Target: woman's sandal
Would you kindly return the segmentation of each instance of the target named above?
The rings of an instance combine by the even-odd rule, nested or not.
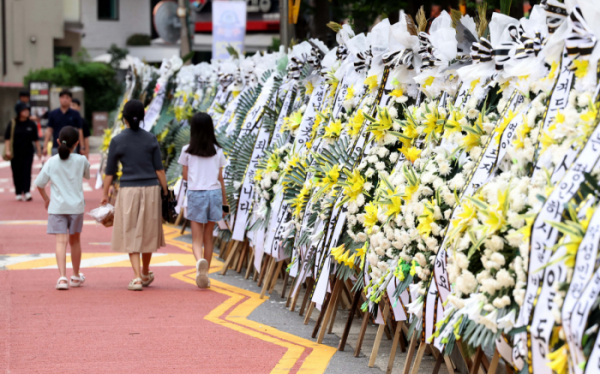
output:
[[[142,283],[142,279],[140,278],[135,278],[130,282],[128,286],[128,290],[135,291],[142,291],[143,288]]]
[[[142,283],[143,287],[147,287],[153,282],[155,278],[153,273],[152,271],[148,271],[150,272],[146,275],[142,274]]]
[[[68,280],[66,277],[62,277],[62,275],[58,280],[56,285],[56,289],[59,290],[68,290],[69,288]],[[61,283],[63,281],[66,283]]]
[[[72,275],[70,281],[70,287],[78,287],[82,286],[85,281],[85,278],[83,273],[79,273],[79,276]]]
[[[208,263],[205,259],[199,259],[196,265],[197,270],[196,277],[196,283],[199,288],[206,288],[210,287],[210,280],[208,277],[208,272],[209,268]]]

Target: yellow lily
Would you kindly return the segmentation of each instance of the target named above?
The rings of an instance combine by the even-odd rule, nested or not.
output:
[[[542,135],[540,140],[542,147],[541,153],[545,152],[552,144],[557,144],[557,140],[555,139],[554,138],[552,134],[556,128],[556,123],[555,123],[550,126],[549,126],[547,130],[543,131]]]
[[[374,135],[376,140],[379,141],[384,138],[387,132],[392,128],[393,122],[388,112],[387,108],[378,107],[378,114],[377,121],[369,126],[369,131]]]
[[[523,115],[523,122],[521,126],[517,128],[516,138],[515,139],[513,143],[514,144],[516,149],[520,149],[524,148],[525,144],[525,140],[527,136],[531,131],[533,127],[530,127],[526,117],[527,116]]]
[[[407,149],[403,146],[400,150],[405,156],[407,160],[408,160],[412,163],[414,163],[419,157],[422,151],[422,150],[419,149],[415,147],[410,147],[412,148]]]
[[[340,262],[339,259],[344,252],[345,248],[345,245],[343,244],[331,250],[331,254],[337,262]]]
[[[344,191],[346,196],[352,201],[356,200],[363,191],[364,183],[365,185],[365,180],[360,173],[359,169],[354,169],[351,173],[344,171],[348,177],[348,178],[344,185]]]
[[[362,109],[358,109],[352,118],[350,120],[349,119],[347,132],[351,137],[355,137],[359,135],[365,120],[365,117],[363,113]]]
[[[397,89],[392,90],[389,95],[393,97],[398,97],[396,98],[402,97],[403,93],[403,90],[401,88],[397,88]]]
[[[557,61],[553,61],[551,64],[551,68],[549,73],[548,74],[545,78],[542,78],[542,80],[555,80],[553,79],[557,76],[556,75],[559,65]]]
[[[473,80],[470,84],[470,91],[472,92],[475,88],[480,82],[480,78],[479,78],[475,80]]]
[[[378,221],[378,207],[372,202],[371,202],[365,206],[365,218],[364,223],[365,227],[369,228],[369,229],[376,225]]]
[[[588,60],[584,60],[574,59],[573,62],[575,69],[575,73],[574,73],[577,78],[584,78],[587,73],[589,65],[589,61]]]
[[[432,204],[425,204],[425,208],[423,214],[419,216],[419,225],[417,226],[417,230],[421,236],[428,236],[431,232],[431,224],[435,221],[434,216],[434,212],[433,207],[435,203],[433,197],[431,203]]]
[[[444,138],[450,137],[453,133],[461,131],[461,125],[458,123],[466,116],[459,110],[452,109],[449,116],[444,125]]]
[[[345,95],[345,100],[349,100],[353,98],[355,94],[355,91],[353,83],[347,90],[346,97]]]
[[[310,81],[307,81],[305,86],[306,90],[306,95],[309,95],[313,93],[314,87]]]
[[[501,123],[497,126],[492,135],[493,136],[495,136],[495,143],[497,146],[500,142],[502,135],[504,132],[506,128],[514,118],[515,117],[517,113],[515,113],[511,110],[509,110],[508,114],[503,118]]]
[[[339,119],[335,121],[331,121],[329,125],[324,128],[325,132],[323,136],[323,137],[328,138],[338,138],[341,133],[342,129],[342,126],[341,119]]]
[[[424,82],[422,86],[424,87],[422,88],[425,88],[431,85],[433,82],[435,78],[434,76],[431,76],[427,78]]]
[[[368,88],[370,92],[378,86],[378,80],[376,75],[372,75],[372,76],[366,78],[364,82],[364,83]]]
[[[303,115],[300,111],[294,111],[289,117],[285,117],[284,120],[283,126],[281,128],[281,133],[288,131],[295,131],[300,125],[302,121]]]
[[[389,217],[395,217],[399,214],[401,213],[402,202],[402,198],[399,196],[391,196],[389,200],[390,200],[390,204],[382,204],[387,206],[388,208],[385,214]]]
[[[563,346],[556,350],[552,352],[546,353],[550,361],[548,365],[556,374],[566,374],[568,371],[568,350],[565,343]]]

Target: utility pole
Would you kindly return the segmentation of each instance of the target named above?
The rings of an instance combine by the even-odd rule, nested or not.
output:
[[[289,37],[289,0],[280,0],[280,40],[280,44],[285,47],[286,52],[288,50],[290,38]]]
[[[189,15],[189,0],[178,0],[178,5],[177,14],[180,19],[181,25],[181,32],[180,55],[182,58],[187,55],[191,52],[191,35],[189,29],[188,19]],[[186,64],[190,63],[189,59]]]
[[[294,25],[289,22],[290,7],[289,0],[279,0],[280,4],[280,41],[281,45],[285,47],[287,53],[287,50],[290,46],[291,41],[294,36]]]

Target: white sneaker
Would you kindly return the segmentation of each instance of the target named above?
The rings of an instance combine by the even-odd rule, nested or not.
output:
[[[210,287],[210,281],[208,277],[208,263],[205,259],[201,259],[197,262],[196,266],[197,270],[196,277],[196,283],[199,288],[206,288]]]
[[[31,201],[32,199],[31,193],[27,192],[26,194],[25,192],[25,200],[27,201]]]
[[[23,201],[23,199],[22,195],[17,195],[16,198],[17,201]]]

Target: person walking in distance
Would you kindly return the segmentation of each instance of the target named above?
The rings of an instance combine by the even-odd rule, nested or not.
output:
[[[76,111],[70,108],[72,98],[72,94],[69,90],[64,90],[59,93],[60,107],[52,111],[48,115],[48,122],[44,139],[43,150],[43,154],[47,154],[48,144],[52,136],[52,155],[56,155],[58,152],[58,145],[57,141],[59,133],[64,127],[69,126],[74,127],[80,133],[79,141],[82,146],[84,143],[83,138],[82,123],[80,114]]]
[[[207,275],[213,252],[213,230],[216,222],[224,218],[229,211],[226,198],[225,187],[222,172],[226,162],[222,149],[216,140],[212,118],[206,113],[201,112],[195,114],[190,121],[190,143],[182,148],[180,157],[178,161],[183,167],[183,180],[187,182],[187,219],[191,220],[192,236],[192,247],[197,263],[196,283],[199,288],[206,288],[210,286],[210,280]]]
[[[115,206],[114,223],[111,247],[112,251],[128,253],[135,277],[128,285],[128,290],[141,291],[143,286],[149,286],[154,280],[154,275],[149,269],[152,255],[158,248],[166,246],[162,225],[162,210],[161,187],[164,195],[168,193],[166,178],[158,142],[155,135],[140,128],[140,124],[144,118],[144,106],[139,100],[131,100],[123,107],[122,116],[126,129],[112,139],[109,148],[104,181],[104,195],[100,205],[108,204],[109,190],[119,169],[119,161],[122,166],[122,174],[119,181],[120,185]],[[140,253],[143,267],[140,270]]]
[[[8,125],[5,134],[5,159],[10,160],[16,196],[16,200],[21,201],[25,200],[28,201],[33,200],[30,192],[31,186],[31,176],[34,153],[36,153],[41,160],[41,151],[39,142],[37,125],[30,118],[30,109],[28,104],[20,102],[16,107],[16,117]]]
[[[81,103],[79,99],[76,98],[72,99],[70,108],[80,113],[81,119],[83,138],[83,143],[79,147],[79,153],[83,155],[89,159],[89,150],[90,152],[89,143],[89,138],[91,134],[90,130],[89,125],[83,114],[81,111]]]
[[[90,179],[90,165],[85,157],[74,153],[79,141],[79,131],[73,127],[67,126],[60,131],[57,141],[59,143],[58,154],[50,158],[44,165],[35,182],[39,192],[44,200],[48,215],[47,233],[55,235],[56,243],[56,258],[60,275],[55,288],[61,290],[66,290],[70,287],[80,287],[85,281],[84,275],[80,272],[81,252],[80,235],[83,225],[85,204],[83,190],[83,178]],[[66,252],[67,244],[70,244],[73,273],[69,283],[66,277]],[[50,181],[51,185],[51,198],[46,194],[45,187]]]

